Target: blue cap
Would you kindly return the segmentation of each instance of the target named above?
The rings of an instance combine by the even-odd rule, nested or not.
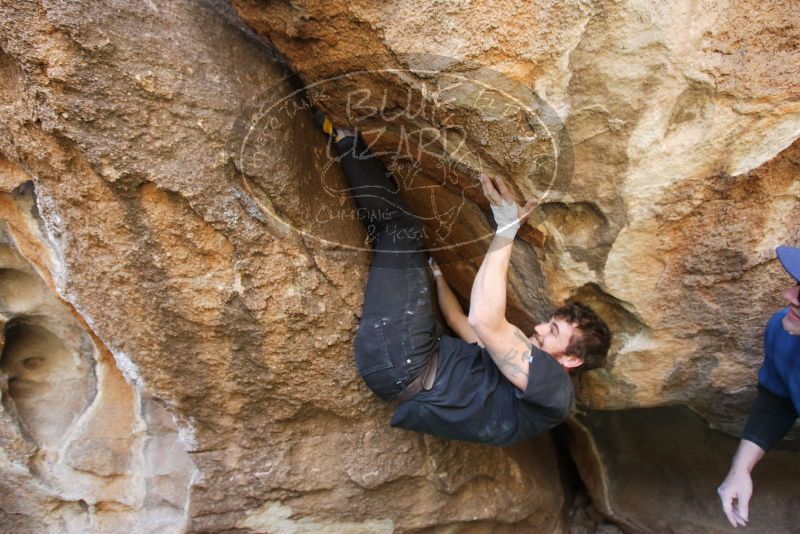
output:
[[[787,246],[779,246],[776,250],[777,257],[788,274],[790,274],[795,280],[800,281],[800,248],[796,248]]]

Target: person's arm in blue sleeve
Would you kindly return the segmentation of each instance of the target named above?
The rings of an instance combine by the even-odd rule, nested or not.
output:
[[[759,373],[758,393],[745,426],[739,446],[733,458],[730,470],[718,490],[724,511],[729,521],[734,527],[747,525],[749,511],[749,503],[753,490],[751,472],[767,451],[783,438],[797,418],[797,413],[790,398],[786,395],[787,389],[773,362],[767,336],[765,336],[765,357]],[[767,327],[767,333],[771,327],[771,323]],[[770,321],[776,321],[775,316]]]
[[[741,437],[746,440],[754,443],[767,452],[785,436],[796,421],[798,414],[791,399],[775,394],[759,383],[757,396]]]
[[[751,472],[767,451],[783,438],[797,419],[797,413],[791,399],[775,394],[759,383],[758,394],[744,429],[740,443],[727,476],[718,489],[724,512],[733,526],[745,526],[748,520],[749,504],[753,489]]]

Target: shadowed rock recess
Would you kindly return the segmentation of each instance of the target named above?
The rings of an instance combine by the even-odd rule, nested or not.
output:
[[[202,0],[55,2],[6,2],[0,6],[0,521],[7,532],[681,532],[728,532],[715,495],[754,393],[765,321],[780,306],[779,291],[788,281],[773,256],[776,244],[800,244],[800,16],[791,2],[746,0],[726,2],[427,2]],[[543,199],[515,242],[507,316],[526,331],[566,298],[586,300],[608,320],[616,334],[610,364],[577,380],[578,408],[566,427],[507,450],[450,442],[388,428],[391,409],[371,395],[355,372],[352,350],[369,262],[369,246],[341,174],[308,110],[310,100],[340,121],[357,126],[394,172],[416,214],[425,220],[426,241],[464,303],[494,223],[475,179],[477,171],[503,173],[519,195],[539,194]],[[798,526],[796,437],[758,466],[749,532],[794,532]]]

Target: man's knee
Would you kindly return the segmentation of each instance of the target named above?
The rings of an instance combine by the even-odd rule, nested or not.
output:
[[[374,317],[374,318],[363,318],[354,341],[354,349],[356,364],[361,376],[365,377],[375,372],[393,367],[393,363],[389,353],[384,330],[388,324],[388,318]]]

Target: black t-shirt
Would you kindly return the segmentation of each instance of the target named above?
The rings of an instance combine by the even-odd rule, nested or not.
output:
[[[435,383],[429,391],[421,391],[412,399],[399,406],[392,417],[391,426],[430,434],[444,438],[504,446],[509,445],[545,432],[563,421],[568,414],[573,400],[573,387],[568,375],[553,357],[534,346],[530,360],[528,387],[522,392],[502,375],[486,350],[475,343],[470,344],[458,338],[442,336],[439,347],[439,357]]]

